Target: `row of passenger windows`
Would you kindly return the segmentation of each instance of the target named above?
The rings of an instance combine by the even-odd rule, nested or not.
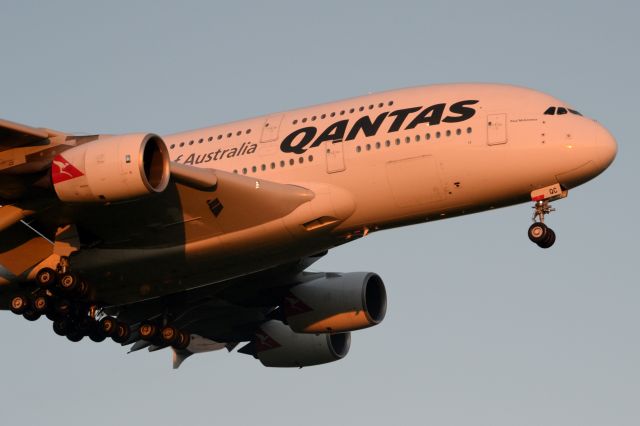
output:
[[[551,106],[543,113],[546,115],[563,115],[569,113],[581,116],[583,115],[579,112],[575,110],[562,107],[557,107]]]
[[[273,170],[279,166],[280,168],[284,168],[288,165],[293,167],[296,163],[296,159],[290,158],[288,161],[280,160],[279,163],[273,162],[269,164],[262,164],[259,166],[255,165],[249,168],[236,169],[232,171],[236,174],[241,173],[244,175],[248,174],[250,172],[255,174],[258,170],[265,171],[269,168]],[[297,164],[304,164],[305,160],[305,156],[301,156],[297,158]],[[315,161],[313,155],[309,155],[306,157],[306,161],[311,162]]]
[[[308,121],[315,121],[318,119],[324,119],[328,117],[334,117],[338,115],[342,116],[348,113],[351,114],[355,113],[356,109],[351,107],[349,110],[342,110],[338,112],[332,112],[328,114],[324,114],[324,113],[319,116],[314,115],[309,118],[305,117],[300,120],[296,119],[293,120],[291,124],[295,125],[299,122],[305,123]],[[373,110],[376,106],[375,104],[369,104],[368,107],[369,110]],[[366,109],[365,106],[359,106],[358,111],[362,112]],[[377,108],[381,108],[385,106],[383,102],[377,104]],[[392,101],[388,101],[387,106],[391,106],[395,103]]]
[[[431,133],[426,133],[424,137],[424,141],[428,141],[433,138],[437,139],[441,138],[443,134],[439,130],[433,134],[433,137]],[[364,145],[366,150],[370,151],[374,145],[376,149],[380,149],[382,146],[382,142],[375,142],[375,145],[368,144]],[[420,134],[414,135],[414,140],[417,142],[421,141],[422,137]],[[393,144],[391,140],[387,140],[383,143],[385,147],[389,147]],[[463,130],[459,128],[455,130],[455,134],[459,136],[462,135]],[[443,133],[448,137],[452,136],[453,132],[451,130],[447,130]],[[411,142],[412,138],[407,135],[404,139],[407,144]],[[395,145],[401,145],[401,139],[396,137],[395,141]],[[473,129],[469,126],[466,130],[466,134],[471,134]],[[356,148],[356,152],[360,153],[362,150],[362,146],[358,145]]]
[[[313,155],[308,155],[307,157],[301,156],[297,158],[297,161],[291,157],[288,161],[282,160],[278,162],[264,163],[258,166],[258,165],[233,170],[233,173],[245,175],[249,173],[255,173],[269,169],[273,170],[279,167],[284,169],[287,165],[292,167],[296,164],[303,164],[306,162],[304,161],[311,162],[315,161]],[[382,146],[382,142],[376,142],[373,146],[370,144],[365,144],[365,150],[370,151],[374,145],[376,149],[380,149]],[[423,139],[427,141],[432,139],[431,133],[426,133]],[[433,138],[441,138],[443,134],[439,131],[434,133]],[[463,130],[458,128],[454,131],[457,136],[462,135]],[[447,130],[443,133],[448,137],[452,136],[453,132],[451,130]],[[392,144],[391,140],[387,140],[383,143],[386,147],[390,147]],[[415,141],[418,142],[423,138],[419,134],[414,136]],[[408,136],[404,138],[406,143],[410,143],[413,139]],[[471,134],[473,129],[469,126],[466,130],[466,134]],[[398,137],[395,141],[395,145],[400,145],[402,140]],[[356,148],[356,152],[360,153],[362,150],[362,146],[358,145]]]
[[[195,143],[202,144],[205,140],[203,137],[197,140],[194,139],[189,141],[180,142],[179,144],[171,144],[168,149],[173,149],[177,147],[175,146],[183,147],[186,145],[194,145]],[[242,129],[235,132],[235,136],[241,136],[243,133]],[[222,140],[225,135],[223,134],[218,134],[216,138],[218,140]],[[234,134],[234,132],[228,132],[226,135],[227,138],[231,138]],[[209,136],[206,140],[209,142],[213,142],[214,138],[213,136]],[[244,132],[245,135],[249,135],[251,133],[251,129],[246,129]]]

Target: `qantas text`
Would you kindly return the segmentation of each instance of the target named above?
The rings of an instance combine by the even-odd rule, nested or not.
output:
[[[479,100],[463,100],[450,105],[448,109],[446,103],[440,103],[425,107],[415,107],[400,109],[390,112],[383,112],[372,120],[369,116],[364,116],[356,120],[349,129],[349,119],[338,121],[330,125],[316,137],[319,130],[315,127],[306,127],[295,130],[283,139],[280,147],[283,152],[300,154],[304,153],[307,149],[316,147],[327,141],[336,142],[354,140],[360,131],[367,137],[375,136],[385,122],[389,123],[388,133],[400,131],[410,115],[417,113],[404,128],[404,130],[413,129],[422,124],[426,124],[430,126],[437,125],[442,122],[451,123],[461,122],[469,119],[475,115],[476,110],[469,106],[476,104]]]

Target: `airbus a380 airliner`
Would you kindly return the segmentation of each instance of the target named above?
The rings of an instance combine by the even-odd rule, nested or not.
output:
[[[44,315],[53,322],[54,332],[76,342],[87,336],[96,343],[109,338],[135,350],[173,348],[175,368],[192,353],[242,346],[239,352],[255,356],[267,367],[303,367],[342,359],[350,348],[350,332],[382,322],[388,305],[383,280],[374,272],[312,273],[304,270],[332,248],[380,230],[452,217],[530,201],[535,213],[527,237],[542,248],[551,248],[557,235],[543,221],[552,210],[549,202],[566,197],[569,190],[597,176],[611,164],[618,150],[613,136],[602,126],[558,99],[530,89],[498,84],[447,84],[390,91],[162,137],[151,133],[81,136],[0,120],[0,292],[0,306],[33,321]]]

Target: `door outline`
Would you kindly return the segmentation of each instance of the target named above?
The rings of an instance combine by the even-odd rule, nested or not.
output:
[[[327,173],[337,173],[346,170],[346,166],[344,156],[344,143],[341,141],[337,142],[329,141],[325,141],[325,153],[327,169]]]
[[[277,140],[279,135],[279,129],[281,125],[284,115],[281,114],[267,117],[262,128],[261,141],[259,142],[264,143],[271,142]]]
[[[487,114],[487,145],[491,146],[496,145],[506,144],[508,142],[507,127],[507,113],[496,113],[494,114]]]

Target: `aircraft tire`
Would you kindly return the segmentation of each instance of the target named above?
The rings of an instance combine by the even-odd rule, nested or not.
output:
[[[37,321],[41,316],[41,314],[31,309],[27,309],[23,314],[23,317],[29,321]]]
[[[545,249],[549,248],[554,245],[554,244],[556,240],[556,235],[554,231],[550,228],[548,228],[547,231],[546,235],[543,241],[537,243],[539,247]]]
[[[32,309],[36,312],[40,314],[46,314],[49,309],[51,304],[50,301],[49,297],[45,295],[41,295],[34,298],[31,305],[32,305]]]
[[[131,333],[130,328],[128,324],[122,322],[118,322],[115,331],[114,335],[112,336],[112,340],[117,343],[124,344],[129,338]]]
[[[538,244],[544,240],[547,233],[548,228],[545,224],[540,222],[536,222],[529,227],[528,232],[528,236],[531,242]]]
[[[75,274],[67,273],[60,276],[59,282],[59,286],[61,290],[67,293],[71,293],[78,287],[79,281]]]
[[[166,326],[161,329],[160,334],[160,338],[163,344],[170,345],[174,344],[177,340],[179,336],[179,331],[175,327],[171,326]]]
[[[71,329],[71,323],[67,320],[61,319],[63,320],[58,320],[54,321],[52,326],[54,333],[60,336],[66,336],[66,335]]]
[[[103,342],[106,338],[107,336],[97,327],[95,328],[89,332],[89,338],[94,342],[98,343]]]
[[[99,323],[99,327],[103,334],[110,337],[113,336],[116,330],[117,324],[117,320],[112,317],[106,317],[102,318]]]
[[[152,341],[157,336],[158,332],[158,328],[155,324],[148,322],[143,322],[140,326],[138,331],[142,339],[146,341]]]
[[[54,309],[55,313],[62,316],[66,316],[70,314],[72,308],[71,304],[68,300],[64,299],[60,299],[56,301],[54,305]]]
[[[183,350],[187,348],[191,340],[191,337],[189,333],[181,332],[180,331],[178,337],[173,345],[174,348],[178,350]]]
[[[28,309],[29,305],[29,299],[25,296],[19,295],[14,297],[11,301],[10,308],[11,312],[17,315],[21,315]]]
[[[44,288],[48,288],[52,286],[56,282],[57,276],[57,272],[50,268],[42,268],[36,275],[35,280],[39,287]]]
[[[66,336],[69,341],[74,342],[80,342],[84,337],[84,333],[76,329],[72,329],[67,332]]]

